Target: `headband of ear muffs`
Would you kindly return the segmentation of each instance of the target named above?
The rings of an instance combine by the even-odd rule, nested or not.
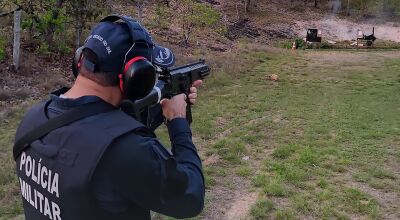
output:
[[[146,44],[149,48],[150,50],[154,45],[152,39],[145,28],[143,28],[139,22],[130,17],[122,15],[111,15],[102,19],[100,22],[108,21],[111,22],[115,22],[119,20],[121,20],[125,22],[130,30],[132,39],[135,44],[138,43],[142,43]],[[151,51],[149,51],[150,56],[151,55]]]
[[[143,56],[145,56],[152,58],[152,51],[154,44],[150,36],[144,28],[135,20],[127,16],[111,15],[101,20],[100,22],[108,21],[111,22],[115,22],[121,20],[125,22],[129,28],[131,35],[133,44],[130,50],[134,50],[139,47],[144,48],[139,51],[144,55],[142,56],[137,56],[125,61],[123,68],[119,74],[120,85],[121,92],[128,98],[132,100],[137,100],[143,98],[151,92],[156,82],[156,70],[152,63]],[[72,69],[74,76],[77,77],[81,63],[81,59],[84,46],[77,49],[73,60]],[[93,63],[91,69],[95,69],[94,65]],[[85,58],[85,64],[88,62]],[[127,50],[127,54],[131,53]]]

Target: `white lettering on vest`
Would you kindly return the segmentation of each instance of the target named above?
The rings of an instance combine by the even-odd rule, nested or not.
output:
[[[55,193],[55,194],[59,199],[58,184],[58,178],[59,180],[58,176],[59,177],[58,173],[55,173],[52,183],[52,185],[50,193],[53,193],[51,194]]]
[[[48,173],[47,169],[44,165],[41,170],[40,177],[41,186],[45,189],[47,188],[47,182],[45,178],[45,174],[47,177]]]
[[[30,156],[28,155],[26,159],[25,171],[26,175],[26,176],[30,177],[32,170],[32,160]]]
[[[28,201],[29,201],[28,194],[29,190],[28,192],[29,188],[28,190],[28,185],[25,181],[24,184],[24,186],[23,184],[25,195],[24,193],[24,198]]]
[[[37,192],[38,191],[34,190],[34,206],[36,210],[37,208]]]
[[[26,154],[24,151],[21,156],[20,165],[20,171],[22,171],[22,168],[25,163],[26,158]]]
[[[35,165],[36,167],[35,159],[32,159],[33,163],[32,164],[32,180],[35,182],[37,182],[38,178],[38,175],[35,176]]]
[[[45,197],[44,213],[45,217],[47,214],[51,220],[52,218],[51,212],[48,199]]]
[[[44,196],[39,192],[37,192],[37,195],[39,199],[39,210],[43,215],[43,202]]]
[[[31,205],[34,206],[35,206],[33,201],[32,198],[32,190],[30,185],[28,184],[27,184],[29,191],[28,189],[29,194],[28,192],[29,199],[30,200],[28,200]]]
[[[47,190],[48,192],[52,192],[50,190],[51,185],[51,181],[52,171],[51,170],[47,170],[49,171],[48,177]]]
[[[61,220],[60,214],[61,214],[60,208],[59,207],[56,203],[52,202],[52,206],[53,218],[55,220]]]
[[[22,196],[24,197],[25,193],[24,183],[22,179],[20,177],[19,179],[21,191]]]
[[[38,164],[37,179],[36,183],[39,184],[40,184],[41,172],[42,165],[41,164],[41,160],[43,159],[40,159]]]
[[[61,215],[61,210],[57,203],[52,201],[39,191],[35,188],[36,184],[49,193],[54,195],[58,198],[60,197],[59,190],[59,175],[57,172],[53,172],[45,166],[41,164],[42,160],[36,161],[35,158],[23,152],[21,156],[19,168],[20,171],[25,171],[25,176],[33,181],[34,186],[31,186],[28,182],[24,181],[24,177],[20,176],[19,179],[21,190],[22,196],[27,203],[33,207],[42,214],[47,217],[51,220],[62,220]]]

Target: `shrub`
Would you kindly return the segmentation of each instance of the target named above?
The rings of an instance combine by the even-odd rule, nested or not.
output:
[[[2,36],[0,36],[0,61],[2,61],[5,57],[5,53],[6,41],[4,37]]]
[[[274,209],[274,204],[270,201],[266,199],[262,199],[262,200],[257,201],[257,203],[253,205],[250,211],[253,218],[254,219],[265,219],[268,217],[268,213]]]
[[[176,10],[178,13],[177,19],[177,23],[181,26],[181,30],[183,38],[183,42],[185,45],[189,44],[189,40],[193,33],[200,30],[205,27],[210,27],[217,23],[220,18],[220,14],[214,9],[210,6],[206,4],[196,2],[195,0],[182,0]]]

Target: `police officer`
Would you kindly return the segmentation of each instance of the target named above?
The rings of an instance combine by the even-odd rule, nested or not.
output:
[[[155,118],[165,117],[172,147],[171,152],[165,149],[156,138],[153,131],[119,109],[121,101],[125,98],[140,98],[150,91],[154,83],[155,79],[151,70],[152,66],[167,67],[174,65],[175,58],[169,49],[155,45],[147,31],[137,22],[130,17],[114,15],[105,18],[92,30],[83,47],[77,51],[77,60],[74,65],[77,78],[71,89],[64,88],[52,93],[49,100],[37,104],[27,112],[17,131],[14,153],[17,164],[16,168],[20,184],[25,216],[27,220],[46,219],[57,220],[150,219],[150,210],[177,218],[186,218],[198,215],[203,208],[205,188],[201,162],[193,143],[191,130],[185,118],[187,98],[194,104],[197,95],[196,86],[200,85],[201,81],[195,83],[188,98],[183,94],[161,101],[162,112],[157,113],[157,105],[151,112],[150,117]],[[24,144],[20,151],[16,148],[28,137],[47,129],[51,130],[39,138]],[[55,126],[62,120],[70,120],[67,125]]]

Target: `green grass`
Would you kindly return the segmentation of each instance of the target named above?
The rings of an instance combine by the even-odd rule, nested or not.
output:
[[[300,216],[314,216],[318,218],[350,219],[356,216],[360,218],[380,218],[384,212],[398,213],[400,209],[399,205],[394,204],[394,209],[386,209],[373,198],[366,189],[380,190],[400,194],[399,178],[394,169],[399,160],[399,151],[400,117],[398,113],[400,106],[399,84],[400,80],[400,59],[395,56],[382,56],[393,52],[376,51],[372,52],[304,51],[299,54],[260,52],[245,55],[244,62],[248,59],[265,59],[263,62],[234,77],[227,77],[221,82],[226,73],[222,73],[206,83],[206,88],[200,92],[200,101],[194,110],[195,118],[202,118],[193,124],[196,135],[212,145],[205,145],[206,155],[219,154],[223,160],[220,165],[226,169],[235,169],[238,176],[243,176],[236,170],[241,169],[243,162],[239,157],[228,157],[227,155],[246,155],[263,161],[251,169],[258,174],[247,177],[262,194],[260,201],[266,200],[271,201],[276,209],[263,212],[258,203],[254,205],[251,213],[254,218],[274,217],[278,219],[291,219]],[[275,73],[281,77],[278,82],[265,81],[265,75]],[[366,185],[361,189],[354,189],[363,194],[352,193],[349,188],[355,182]],[[278,207],[275,198],[288,198],[286,207]],[[219,116],[227,121],[221,125],[216,123]],[[264,155],[273,147],[270,157]],[[234,143],[240,150],[233,148]],[[322,61],[320,56],[327,57]],[[204,102],[201,97],[207,97]]]
[[[12,109],[12,113],[9,115],[8,119],[2,121],[0,129],[0,219],[9,219],[19,215],[23,212],[22,207],[22,203],[21,198],[19,192],[19,186],[15,170],[15,163],[12,157],[12,149],[15,131],[18,124],[20,118],[25,108],[21,107]]]
[[[272,211],[274,209],[274,205],[271,201],[264,199],[262,199],[258,201],[257,202],[250,211],[250,212],[254,219],[260,220],[265,219],[268,217],[268,213]]]
[[[294,216],[303,215],[308,216],[312,214],[318,218],[336,218],[345,219],[351,216],[360,216],[376,219],[382,215],[382,207],[371,195],[358,189],[349,189],[348,185],[357,181],[377,190],[382,189],[399,194],[399,176],[395,174],[396,159],[391,152],[399,152],[397,137],[400,133],[399,115],[400,103],[399,83],[400,75],[400,58],[382,59],[378,61],[371,60],[360,53],[335,52],[333,56],[348,55],[356,57],[361,56],[369,62],[370,70],[359,71],[361,64],[353,62],[345,73],[339,67],[342,61],[338,63],[325,61],[324,72],[317,70],[319,63],[315,63],[308,57],[286,58],[295,59],[289,67],[276,66],[268,60],[261,69],[281,68],[281,80],[279,85],[268,91],[268,101],[271,105],[271,109],[263,114],[272,115],[277,111],[285,121],[274,124],[270,129],[274,143],[278,146],[266,160],[262,169],[263,173],[258,175],[253,181],[255,186],[260,187],[266,198],[281,197],[286,194],[280,193],[283,188],[291,189],[287,195],[290,200],[289,209],[277,209],[275,217],[279,219],[290,219]],[[337,180],[335,176],[348,176],[342,180]],[[324,52],[311,52],[316,56]],[[397,203],[395,210],[399,211],[400,207]],[[280,62],[287,63],[281,59]]]
[[[240,54],[222,61],[217,60],[211,77],[206,79],[204,86],[200,89],[198,102],[193,109],[193,135],[204,159],[212,155],[219,155],[217,163],[204,167],[208,197],[205,210],[197,219],[202,219],[210,212],[209,205],[218,201],[214,189],[238,190],[231,178],[235,177],[250,182],[260,194],[258,201],[250,208],[250,216],[255,219],[296,219],[300,218],[333,219],[378,219],[387,213],[399,218],[400,205],[389,198],[384,198],[390,205],[384,206],[371,190],[384,196],[388,193],[400,196],[400,177],[396,169],[400,163],[400,57],[395,52],[375,51],[349,51],[298,51],[294,54],[279,50],[267,51],[248,49],[244,45]],[[1,139],[0,212],[11,218],[21,212],[13,165],[10,152],[10,144],[19,114],[11,117],[10,122],[0,128]],[[280,76],[279,82],[266,81],[266,76],[273,73]],[[169,141],[164,128],[157,133],[165,144]],[[222,206],[230,204],[217,204]]]

